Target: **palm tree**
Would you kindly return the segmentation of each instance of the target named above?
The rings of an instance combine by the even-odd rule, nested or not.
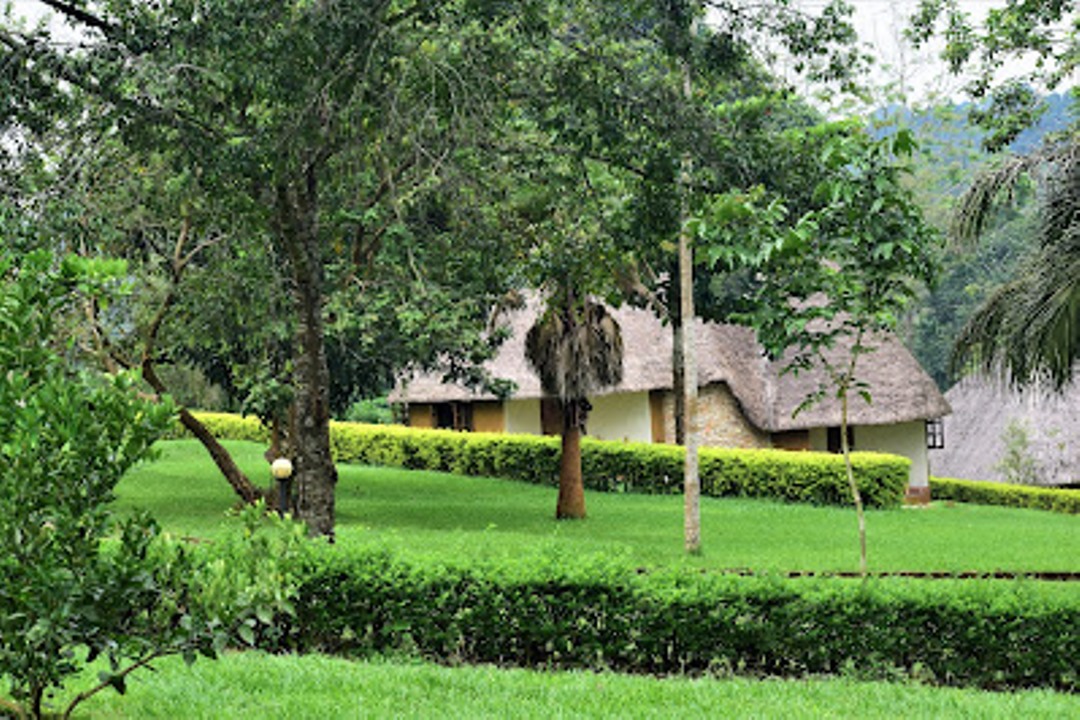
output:
[[[1012,280],[998,288],[969,320],[955,344],[952,361],[954,371],[974,364],[987,371],[1004,371],[1012,384],[1021,387],[1046,378],[1058,391],[1072,379],[1074,364],[1080,354],[1080,138],[1049,144],[1027,156],[1015,157],[979,177],[961,200],[952,231],[962,240],[980,236],[1002,199],[1011,202],[1025,178],[1034,180],[1038,188],[1037,246]]]
[[[546,309],[527,333],[525,345],[526,358],[539,376],[543,390],[558,401],[562,417],[561,448],[559,490],[556,513],[557,519],[582,519],[586,514],[581,465],[581,435],[589,408],[587,396],[605,387],[617,384],[622,380],[623,348],[620,327],[603,305],[587,298],[578,301],[572,288],[563,288],[549,299]]]

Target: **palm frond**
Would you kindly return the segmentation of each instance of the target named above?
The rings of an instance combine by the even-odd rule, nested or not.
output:
[[[1070,257],[1045,248],[1026,264],[1015,279],[999,288],[969,320],[957,340],[951,361],[954,371],[964,369],[973,364],[988,373],[1005,375],[1012,385],[1026,386],[1042,378],[1048,379],[1055,388],[1062,388],[1071,378],[1075,363],[1080,353],[1080,227],[1069,233],[1074,250]]]
[[[1014,202],[1022,180],[1031,179],[1043,188],[1042,210],[1047,220],[1053,217],[1062,218],[1061,210],[1066,211],[1080,200],[1080,195],[1076,194],[1077,171],[1080,167],[1080,140],[1062,140],[1023,156],[1009,156],[975,178],[971,186],[961,197],[955,210],[949,233],[954,239],[964,242],[972,241],[984,233],[998,209]]]
[[[1021,177],[1030,176],[1039,184],[1038,230],[1035,252],[1011,281],[997,289],[967,323],[956,342],[951,360],[953,372],[975,366],[988,373],[1005,375],[1011,384],[1022,387],[1045,378],[1058,390],[1071,380],[1075,363],[1080,356],[1080,138],[1051,144],[1030,155],[1011,159],[978,179],[961,201],[953,227],[954,236],[968,238],[981,234],[1002,196],[1010,201]]]
[[[538,375],[545,392],[564,401],[582,399],[602,388],[617,384],[622,381],[623,351],[621,331],[617,322],[602,304],[588,300],[576,307],[567,303],[550,305],[528,332],[525,341],[526,358]]]

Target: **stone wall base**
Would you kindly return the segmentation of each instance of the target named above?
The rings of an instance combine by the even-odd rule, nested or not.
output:
[[[931,489],[929,485],[923,486],[909,486],[906,491],[904,501],[904,505],[922,506],[929,505],[931,500]]]

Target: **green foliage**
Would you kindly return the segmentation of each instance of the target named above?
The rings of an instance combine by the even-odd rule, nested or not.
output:
[[[970,110],[971,119],[988,130],[983,144],[990,150],[1001,149],[1014,140],[1018,134],[1035,123],[1046,109],[1037,89],[1052,90],[1070,83],[1077,64],[1080,30],[1074,20],[1075,2],[1008,2],[988,10],[984,18],[963,11],[956,0],[920,0],[918,12],[911,18],[909,36],[918,46],[927,43],[936,35],[945,41],[944,57],[953,73],[967,75],[967,92],[979,101]]]
[[[341,419],[345,421],[370,424],[390,424],[394,422],[394,413],[385,396],[377,398],[357,400],[353,402],[345,412]]]
[[[57,323],[68,302],[83,293],[98,293],[122,268],[115,265],[67,258],[59,262],[47,253],[34,252],[17,262],[5,253],[0,259],[0,444],[0,576],[0,674],[10,677],[12,695],[33,715],[39,714],[44,693],[76,669],[67,654],[77,642],[86,642],[99,652],[119,621],[115,602],[129,594],[132,604],[142,600],[138,579],[129,571],[146,549],[137,520],[122,528],[120,545],[114,557],[102,556],[98,544],[114,527],[104,508],[123,472],[148,455],[151,445],[167,424],[172,411],[168,405],[152,405],[137,399],[135,376],[104,377],[81,369],[65,358]],[[103,636],[99,643],[92,637],[100,631]]]
[[[40,718],[51,695],[87,661],[103,655],[109,663],[97,686],[77,695],[66,712],[90,695],[110,686],[123,694],[127,675],[163,653],[212,654],[238,636],[244,640],[255,621],[269,622],[273,611],[289,610],[280,600],[289,588],[281,572],[262,574],[268,561],[276,570],[290,555],[280,550],[269,560],[247,556],[259,573],[236,573],[245,566],[227,544],[216,549],[218,564],[198,565],[184,546],[161,537],[156,524],[145,515],[119,520],[108,510],[115,486],[128,469],[149,456],[152,443],[166,430],[174,410],[168,403],[152,403],[139,397],[136,375],[100,375],[81,367],[74,346],[63,342],[55,324],[71,304],[92,295],[100,305],[108,298],[102,293],[123,269],[122,264],[75,259],[56,260],[47,253],[35,252],[17,261],[0,258],[0,439],[0,578],[0,669],[18,713]],[[267,548],[248,540],[244,552]],[[210,574],[216,566],[221,577],[216,584]]]
[[[331,446],[336,462],[350,462],[514,479],[536,484],[557,485],[559,470],[559,440],[555,437],[461,432],[341,423],[331,423]],[[700,451],[702,495],[718,497],[761,497],[822,504],[844,504],[848,490],[843,458],[835,454],[770,450],[743,450],[704,448]],[[682,491],[682,448],[670,445],[619,442],[582,439],[582,465],[585,487],[592,490],[672,495]],[[910,461],[902,457],[873,453],[854,453],[851,460],[859,487],[870,507],[896,507],[901,504],[907,483]],[[268,434],[255,419],[226,414],[198,413],[197,417],[219,438],[265,442]]]
[[[1000,439],[1003,445],[1003,452],[999,462],[995,467],[1002,475],[1002,479],[1006,482],[1024,485],[1032,485],[1037,484],[1039,475],[1037,462],[1030,449],[1029,430],[1025,423],[1014,418],[1007,425],[1002,432]]]
[[[1005,372],[1012,383],[1022,387],[1048,378],[1058,391],[1071,380],[1080,347],[1075,330],[1078,304],[1076,226],[1078,195],[1076,191],[1076,127],[1045,137],[1041,146],[1022,155],[1007,154],[996,166],[979,174],[958,204],[953,232],[959,239],[973,239],[982,234],[1001,206],[1014,203],[1018,190],[1032,180],[1039,186],[1035,245],[1031,253],[969,318],[957,340],[953,366],[960,372],[974,364],[991,373]],[[1012,2],[988,11],[984,22],[976,26],[969,15],[959,11],[955,0],[922,0],[912,23],[912,35],[917,42],[926,42],[936,34],[944,38],[952,72],[972,75],[967,91],[980,101],[972,106],[970,117],[987,131],[983,145],[990,150],[1001,150],[1036,123],[1048,107],[1037,91],[1052,91],[1069,82],[1077,66],[1080,26],[1073,20],[1075,2],[1036,3]]]
[[[1036,686],[1075,691],[1080,683],[1073,657],[1080,647],[1080,605],[1075,597],[1025,585],[1004,586],[961,582],[933,584],[888,580],[859,584],[833,580],[795,581],[766,576],[742,577],[685,572],[645,574],[611,561],[568,563],[561,557],[527,565],[519,563],[466,568],[430,563],[406,563],[384,552],[373,551],[349,557],[327,556],[315,566],[298,593],[296,624],[289,629],[296,649],[360,656],[382,653],[417,655],[442,662],[488,663],[550,669],[581,668],[657,674],[714,672],[796,677],[857,672],[862,677],[889,678],[904,676],[941,683],[1003,689]]]
[[[957,378],[950,371],[950,357],[954,343],[968,319],[997,287],[1012,277],[1028,253],[1037,230],[1028,186],[1022,185],[1019,189],[1016,209],[1002,208],[993,214],[980,243],[955,243],[941,254],[939,276],[925,294],[920,296],[903,319],[900,329],[908,346],[940,388],[948,388]],[[912,127],[919,140],[919,151],[913,158],[910,182],[916,202],[929,222],[941,232],[947,232],[960,192],[970,184],[972,173],[992,158],[978,149],[978,132],[961,117],[962,107],[949,104],[918,111],[904,110],[884,121],[883,130],[893,125]]]
[[[929,292],[918,299],[903,324],[906,343],[940,388],[948,388],[957,378],[950,369],[954,343],[968,320],[990,297],[995,288],[1008,281],[1020,267],[1029,250],[1029,242],[1036,230],[1029,213],[1008,219],[994,228],[974,248],[954,248],[944,255],[940,277]]]
[[[280,617],[294,614],[292,600],[302,577],[301,569],[306,561],[310,548],[306,542],[304,526],[268,512],[261,502],[243,507],[236,515],[241,527],[195,552],[188,583],[192,589],[193,614],[197,614],[213,633],[201,638],[200,652],[205,650],[208,637],[215,653],[223,649],[225,643],[253,645],[257,636],[264,646],[272,647],[279,639],[273,622]],[[189,660],[193,658],[190,645],[184,650]]]
[[[1080,490],[1044,488],[1001,484],[987,481],[978,481],[934,477],[930,479],[931,492],[934,499],[943,501],[947,500],[978,504],[1037,509],[1070,514],[1080,514]]]
[[[725,254],[758,267],[762,275],[755,284],[753,302],[743,318],[757,329],[759,339],[772,355],[781,356],[788,347],[793,351],[790,368],[799,369],[819,364],[825,367],[831,391],[851,389],[857,378],[825,353],[844,337],[853,341],[858,353],[861,340],[871,333],[895,329],[897,314],[933,276],[937,234],[926,225],[904,182],[904,160],[911,155],[915,144],[910,132],[902,129],[892,136],[876,140],[861,128],[844,123],[795,133],[800,144],[819,147],[819,175],[812,185],[813,209],[784,225],[774,210],[760,212],[771,225],[771,232],[749,235],[746,245],[725,250]],[[722,232],[726,222],[706,218],[698,232],[703,239],[729,244],[733,239]]]

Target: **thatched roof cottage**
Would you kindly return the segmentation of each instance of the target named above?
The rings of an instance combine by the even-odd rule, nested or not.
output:
[[[699,374],[699,415],[702,445],[751,448],[775,447],[794,450],[838,450],[840,407],[833,397],[795,415],[794,411],[817,386],[821,376],[816,372],[781,374],[782,363],[769,360],[747,327],[699,322],[696,333]],[[438,374],[423,374],[400,381],[390,400],[407,405],[409,424],[419,427],[444,427],[475,431],[558,434],[559,424],[556,404],[544,398],[538,378],[528,364],[524,350],[524,337],[538,314],[538,304],[534,301],[508,315],[511,334],[487,367],[493,376],[514,381],[518,390],[506,401],[443,382]],[[911,484],[917,496],[928,493],[927,423],[950,412],[949,406],[930,377],[896,338],[889,336],[874,344],[876,350],[860,359],[860,378],[870,384],[871,403],[855,395],[849,399],[849,418],[855,449],[896,453],[912,459]],[[662,443],[674,443],[674,398],[672,390],[672,329],[647,310],[623,306],[612,311],[622,330],[624,349],[623,382],[592,398],[586,433],[601,439]]]
[[[1080,415],[1075,410],[1080,404],[1080,383],[1074,382],[1057,394],[1048,387],[1035,386],[1022,391],[1009,387],[1003,379],[974,375],[964,379],[948,390],[946,397],[955,412],[944,422],[945,447],[930,452],[934,475],[976,480],[1026,482],[1048,486],[1080,487]],[[1015,455],[1012,476],[1005,463],[1010,444]],[[1026,467],[1015,467],[1015,461],[1026,463]]]

